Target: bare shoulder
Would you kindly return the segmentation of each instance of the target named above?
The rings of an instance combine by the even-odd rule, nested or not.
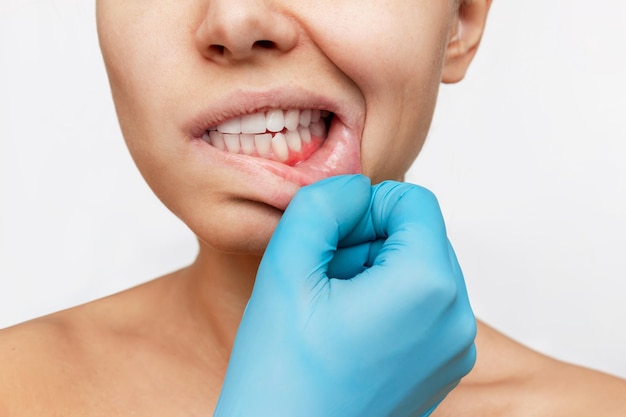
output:
[[[186,310],[179,311],[168,279],[157,279],[143,285],[114,295],[12,327],[0,331],[0,416],[38,417],[42,416],[91,417],[132,414],[136,416],[174,415],[206,415],[211,406],[207,392],[210,388],[219,387],[221,381],[210,379],[212,363],[205,364],[200,354],[203,350],[189,348],[202,345],[194,342],[198,333],[193,326],[185,326]]]
[[[606,417],[626,417],[626,381],[603,373],[559,361],[536,352],[520,344],[480,322],[476,343],[478,355],[475,368],[448,397],[436,411],[432,417],[461,416],[473,416],[487,417],[496,416],[523,417],[528,416],[571,417],[592,415]]]
[[[123,306],[126,295],[121,293],[0,330],[0,416],[55,415],[53,410],[75,409],[82,398],[87,398],[98,384],[98,377],[103,374],[104,364],[113,360],[120,348],[115,330],[116,314],[105,315],[106,311],[128,312]],[[61,415],[69,415],[66,411]]]
[[[550,412],[545,415],[556,416],[586,416],[590,415],[606,417],[619,417],[626,416],[626,381],[622,379],[594,370],[554,360],[549,360],[542,372],[535,373],[528,383],[528,390],[537,404],[541,404]]]
[[[70,377],[67,364],[77,362],[73,325],[66,314],[55,314],[8,328],[0,331],[0,396],[0,415],[14,415],[15,412],[31,408],[35,405],[34,398],[41,398],[43,402],[64,379]]]

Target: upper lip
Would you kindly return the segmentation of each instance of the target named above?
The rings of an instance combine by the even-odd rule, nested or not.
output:
[[[349,129],[360,134],[363,126],[365,116],[363,108],[344,100],[333,98],[301,88],[286,87],[260,91],[237,90],[219,99],[213,98],[211,102],[190,120],[186,129],[190,134],[192,138],[200,138],[206,130],[232,118],[272,109],[317,109],[330,111]]]

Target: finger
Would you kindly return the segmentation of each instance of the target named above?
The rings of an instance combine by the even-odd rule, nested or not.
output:
[[[412,264],[423,264],[424,260],[440,261],[449,260],[449,255],[448,241],[444,221],[436,197],[426,189],[412,184],[388,181],[372,187],[372,199],[369,211],[342,242],[349,239],[357,241],[380,239],[386,239],[374,263],[376,265],[391,261],[400,261],[397,265],[401,267],[407,263]]]
[[[404,302],[408,309],[418,301],[429,307],[433,313],[444,310],[456,298],[456,280],[452,278],[448,240],[444,220],[437,200],[433,193],[422,187],[404,183],[383,183],[373,192],[372,215],[372,222],[377,235],[388,236],[371,269],[371,274],[376,274],[378,269],[386,276],[394,278],[384,286],[392,297],[397,297],[399,303]]]
[[[432,231],[436,234],[421,235],[420,239],[440,240],[445,234],[445,226],[436,197],[428,190],[413,184],[390,181],[386,181],[372,187],[372,198],[368,212],[340,242],[340,246],[349,246],[379,239],[384,239],[392,234],[400,231],[406,226],[411,225],[423,228],[425,232]]]
[[[303,285],[309,289],[317,285],[319,281],[326,278],[326,271],[340,240],[350,232],[364,215],[370,205],[371,187],[368,177],[360,175],[346,175],[327,179],[301,189],[296,195],[286,210],[269,243],[259,269],[257,281],[270,278],[282,288],[291,288]]]
[[[437,311],[447,307],[456,294],[456,281],[453,277],[445,226],[437,200],[431,192],[415,185],[395,182],[385,182],[373,187],[372,200],[367,220],[358,223],[358,227],[351,232],[351,236],[374,234],[380,239],[385,239],[371,267],[345,284],[332,282],[334,291],[349,291],[359,297],[375,296],[386,299],[398,306],[403,305],[408,308],[420,302],[425,306],[432,306]]]
[[[373,262],[384,242],[383,238],[372,241],[358,244],[346,247],[340,247],[335,253],[328,266],[328,270],[327,274],[329,278],[346,279],[352,278],[366,269],[372,266]]]
[[[420,240],[439,240],[445,236],[445,226],[438,202],[433,193],[426,189],[412,184],[387,181],[375,186],[372,195],[371,213],[373,226],[377,236],[390,236],[405,229],[413,224],[421,229]]]
[[[450,242],[448,242],[449,260],[450,258],[451,267],[455,277],[457,283],[457,287],[459,292],[459,296],[464,298],[468,298],[468,295],[465,280],[461,268],[454,250]]]

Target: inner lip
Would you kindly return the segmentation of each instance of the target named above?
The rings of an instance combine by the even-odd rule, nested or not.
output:
[[[279,109],[275,108],[248,114],[228,119],[216,125],[208,127],[202,135],[202,140],[218,150],[232,154],[245,155],[279,162],[291,166],[295,166],[307,159],[320,148],[325,140],[332,121],[335,116],[331,111],[319,109]]]

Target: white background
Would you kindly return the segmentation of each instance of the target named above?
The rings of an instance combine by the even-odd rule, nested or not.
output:
[[[495,0],[483,44],[467,79],[458,85],[443,87],[428,143],[407,179],[433,189],[439,196],[478,316],[527,345],[558,357],[626,377],[626,54],[626,7],[622,1],[544,0],[507,1]],[[119,133],[96,40],[93,0],[0,0],[0,328],[118,291],[188,264],[196,254],[194,236],[154,198],[132,164]]]

